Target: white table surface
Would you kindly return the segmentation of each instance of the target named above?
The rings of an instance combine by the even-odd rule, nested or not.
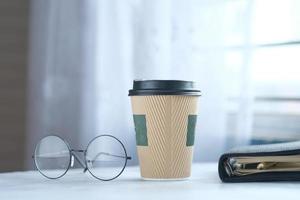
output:
[[[138,167],[127,167],[122,175],[116,180],[107,182],[103,182],[93,178],[88,173],[84,174],[81,170],[71,170],[62,178],[55,180],[50,180],[43,177],[36,171],[22,172],[4,173],[0,174],[0,200],[12,200],[16,199],[29,200],[37,199],[46,200],[50,199],[53,200],[67,199],[74,200],[87,200],[128,199],[132,200],[137,199],[141,200],[154,199],[160,200],[173,199],[180,199],[191,200],[193,199],[202,200],[200,199],[245,200],[249,199],[254,200],[260,199],[269,200],[275,200],[300,199],[300,183],[292,183],[288,182],[282,183],[238,183],[240,184],[221,183],[218,176],[216,163],[202,163],[193,165],[193,173],[190,179],[181,181],[147,181],[140,178]]]

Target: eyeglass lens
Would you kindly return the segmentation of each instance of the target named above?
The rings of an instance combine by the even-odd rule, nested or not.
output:
[[[86,153],[86,161],[88,169],[93,176],[99,179],[104,180],[111,180],[119,176],[123,171],[126,165],[127,159],[127,155],[125,149],[123,145],[119,140],[112,136],[108,135],[103,135],[95,138],[90,142],[87,148]]]
[[[40,141],[37,145],[35,151],[34,157],[36,166],[39,171],[45,176],[52,179],[58,178],[64,175],[68,169],[70,164],[71,156],[71,154],[68,146],[62,139],[57,136],[48,136],[40,140]]]

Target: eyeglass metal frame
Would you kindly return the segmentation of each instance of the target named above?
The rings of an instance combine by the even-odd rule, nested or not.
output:
[[[84,168],[84,173],[87,171],[95,178],[102,181],[110,181],[115,179],[119,177],[123,172],[126,167],[128,159],[129,160],[131,160],[131,158],[127,153],[126,149],[124,145],[119,139],[114,136],[106,134],[96,136],[89,142],[85,150],[79,149],[72,149],[67,141],[58,135],[52,134],[44,137],[38,142],[35,148],[34,154],[32,157],[34,160],[35,165],[38,171],[45,177],[49,179],[58,179],[64,176],[68,171],[71,167],[72,163],[72,156],[78,162],[80,166]],[[93,174],[89,168],[87,164],[88,162],[86,156],[87,151],[92,142],[101,137],[110,137],[114,139],[121,144],[122,147],[124,151],[125,155],[124,157],[125,161],[123,168],[121,170],[115,177],[107,179],[100,178]],[[61,175],[57,177],[50,177],[45,174],[39,169],[35,156],[37,148],[40,143],[44,138],[48,137],[51,136],[57,137],[63,141],[66,145],[69,151],[69,163],[64,173]],[[84,161],[81,159],[77,153],[84,153]]]

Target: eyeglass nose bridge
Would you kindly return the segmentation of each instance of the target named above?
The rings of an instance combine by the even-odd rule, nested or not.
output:
[[[87,150],[75,149],[71,149],[71,152],[76,152],[85,153],[86,151]]]
[[[87,166],[83,160],[82,162],[82,159],[75,153],[84,153],[85,155],[86,151],[87,150],[76,149],[72,149],[70,150],[71,152],[72,157],[71,160],[71,167],[73,167],[74,163],[74,159],[76,159],[81,166],[82,168],[83,166],[84,170],[83,172],[86,172],[88,170]]]

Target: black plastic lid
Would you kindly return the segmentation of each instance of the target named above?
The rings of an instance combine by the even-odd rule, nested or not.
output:
[[[129,90],[129,96],[135,96],[156,95],[180,95],[195,96],[199,96],[201,95],[201,91],[196,89],[195,86],[195,82],[191,81],[175,80],[134,80],[133,85],[133,89]]]

